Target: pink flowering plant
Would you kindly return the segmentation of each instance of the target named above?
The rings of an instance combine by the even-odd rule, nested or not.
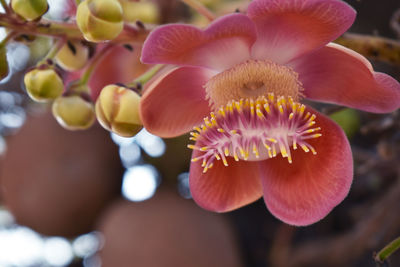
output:
[[[175,137],[191,131],[192,143],[187,146],[193,150],[189,181],[192,195],[197,204],[206,209],[219,212],[234,210],[263,197],[268,210],[279,219],[291,225],[309,225],[322,219],[347,196],[353,180],[353,161],[349,143],[342,129],[329,118],[302,102],[308,100],[335,104],[377,113],[392,112],[400,107],[400,84],[390,76],[374,71],[370,63],[361,55],[338,44],[330,43],[344,33],[353,24],[356,14],[352,7],[338,0],[255,0],[249,4],[246,14],[239,13],[222,16],[203,29],[184,24],[172,24],[161,26],[152,31],[144,44],[141,61],[150,64],[169,64],[174,66],[146,85],[140,104],[140,116],[145,128],[154,134],[164,137]]]

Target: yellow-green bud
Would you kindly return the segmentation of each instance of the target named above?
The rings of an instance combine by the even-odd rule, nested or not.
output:
[[[34,69],[25,74],[24,79],[24,83],[28,94],[33,100],[41,102],[45,102],[56,98],[62,94],[64,87],[63,82],[59,75],[57,74],[55,70],[51,69]]]
[[[94,124],[95,118],[94,104],[85,100],[79,95],[71,95],[69,96],[62,96],[57,98],[53,103],[52,107],[52,111],[53,115],[61,126],[69,130],[83,130],[88,128]]]
[[[6,50],[6,46],[4,45],[2,46],[0,46],[0,80],[1,80],[7,76],[9,72],[9,68],[7,59]]]
[[[136,134],[142,129],[142,123],[139,114],[139,108],[140,96],[135,92],[127,88],[116,85],[109,85],[103,88],[96,102],[95,108],[96,112],[96,116],[99,122],[104,128],[121,136],[128,137],[134,136]]]
[[[25,19],[29,21],[34,20],[40,17],[47,12],[48,8],[48,5],[47,0],[12,0],[11,2],[11,6],[15,13],[16,13]]]
[[[79,4],[76,14],[77,25],[87,40],[93,42],[101,42],[113,39],[119,35],[123,28],[123,10],[118,0],[85,0]]]
[[[70,71],[76,71],[82,69],[86,64],[88,60],[89,56],[89,48],[80,41],[75,41],[67,43],[63,46],[57,54],[55,58],[57,63],[64,69]]]
[[[148,1],[144,1],[138,2],[127,0],[119,0],[123,9],[123,17],[125,21],[129,22],[133,22],[139,20],[146,23],[152,23],[154,24],[158,22],[160,18],[160,11],[155,3]]]

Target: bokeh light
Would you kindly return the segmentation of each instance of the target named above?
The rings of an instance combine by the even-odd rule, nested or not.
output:
[[[137,202],[139,201],[143,201],[152,197],[154,194],[158,185],[158,173],[156,169],[151,165],[141,165],[129,168],[125,173],[123,178],[122,191],[123,196],[128,200]]]
[[[70,244],[65,238],[57,237],[50,237],[45,240],[44,245],[44,257],[47,263],[51,265],[52,266],[65,266],[69,264],[73,259],[74,255],[73,254],[72,248]]]
[[[111,137],[114,142],[115,143],[119,146],[123,146],[130,145],[133,141],[134,143],[134,137],[123,137],[118,135],[114,133],[111,133]]]
[[[135,143],[130,143],[132,144],[122,146],[120,147],[119,152],[122,163],[126,169],[133,166],[139,162],[141,158],[141,151],[139,146]]]
[[[181,174],[177,177],[178,182],[178,186],[177,184],[179,194],[183,197],[183,198],[188,199],[192,198],[189,185],[189,174],[190,173],[186,172]]]
[[[97,252],[101,247],[101,238],[99,234],[100,233],[93,232],[91,233],[85,234],[78,237],[74,240],[72,244],[74,253],[78,256],[82,258],[85,258],[91,256]]]
[[[43,248],[44,244],[43,240],[40,235],[36,233],[28,228],[24,227],[16,227],[9,229],[0,229],[0,266],[41,266],[43,259]]]
[[[147,130],[143,129],[137,134],[134,138],[138,145],[142,147],[143,149],[149,156],[154,157],[158,157],[162,156],[165,152],[166,146],[164,142],[160,137],[150,134]]]

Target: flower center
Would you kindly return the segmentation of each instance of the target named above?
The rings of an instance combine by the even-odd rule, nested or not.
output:
[[[222,106],[224,106],[231,100],[239,101],[241,99],[251,99],[255,100],[258,97],[269,93],[273,93],[277,96],[291,97],[296,103],[301,99],[303,89],[301,83],[298,79],[298,74],[289,67],[283,66],[270,61],[262,60],[248,60],[214,76],[206,83],[205,87],[207,98],[210,102],[210,106],[215,110]]]
[[[315,127],[316,121],[316,115],[306,111],[306,106],[295,101],[290,97],[287,98],[283,96],[276,98],[273,93],[269,93],[267,97],[261,96],[255,100],[251,99],[241,99],[238,101],[231,101],[224,107],[220,107],[215,115],[212,111],[210,117],[204,118],[204,124],[199,127],[195,127],[190,139],[197,142],[195,145],[188,145],[189,148],[203,152],[201,156],[192,159],[193,162],[200,160],[203,161],[204,172],[211,168],[215,159],[222,160],[224,165],[229,166],[226,157],[231,156],[237,161],[242,160],[263,160],[276,157],[279,152],[283,158],[287,158],[289,163],[292,163],[290,147],[296,150],[299,146],[306,152],[310,151],[314,154],[318,153],[306,140],[321,137],[320,127]]]

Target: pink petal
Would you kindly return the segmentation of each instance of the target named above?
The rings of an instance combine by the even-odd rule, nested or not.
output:
[[[203,169],[200,161],[191,163],[189,180],[191,193],[193,198],[197,204],[205,209],[213,211],[222,212],[233,210],[253,202],[262,196],[262,187],[258,172],[258,162],[250,161],[240,161],[236,162],[232,157],[227,157],[228,166],[224,166],[221,161],[214,160],[214,166],[205,173],[203,173]],[[202,152],[194,151],[192,157],[193,158],[197,157]]]
[[[181,67],[172,69],[160,77],[149,85],[142,97],[140,107],[140,113],[143,124],[148,131],[156,135],[163,137],[174,137],[185,133],[189,131],[196,125],[201,123],[204,117],[208,116],[210,112],[208,101],[205,100],[205,91],[203,86],[214,73],[207,69],[191,67]]]
[[[254,44],[252,53],[254,58],[259,59],[268,59],[280,63],[285,63],[298,56],[313,50],[319,48],[338,37],[350,27],[354,21],[356,13],[354,9],[344,2],[336,0],[255,0],[248,6],[248,16],[256,23],[258,34],[257,42]]]
[[[393,78],[385,74],[373,71],[371,64],[361,55],[351,50],[336,44],[329,44],[329,45],[317,51],[299,58],[289,63],[299,74],[299,78],[305,89],[304,93],[307,98],[320,101],[342,105],[371,112],[382,113],[394,111],[400,107],[400,84]]]
[[[317,114],[317,125],[321,127],[322,136],[309,142],[316,150],[318,154],[314,155],[310,152],[306,153],[300,148],[294,151],[292,150],[293,163],[289,164],[287,160],[279,155],[275,158],[263,161],[260,165],[260,171],[263,175],[262,179],[265,203],[272,214],[286,223],[299,226],[312,224],[323,218],[337,205],[346,197],[351,186],[353,175],[353,164],[351,150],[347,139],[341,128],[328,118],[321,114]]]
[[[254,25],[248,17],[242,14],[232,14],[220,18],[211,24],[203,31],[193,26],[181,24],[172,24],[160,27],[154,30],[145,41],[142,54],[142,61],[145,63],[160,63],[181,65],[188,66],[201,66],[211,68],[217,70],[222,70],[250,58],[250,47],[254,43],[256,36]]]

